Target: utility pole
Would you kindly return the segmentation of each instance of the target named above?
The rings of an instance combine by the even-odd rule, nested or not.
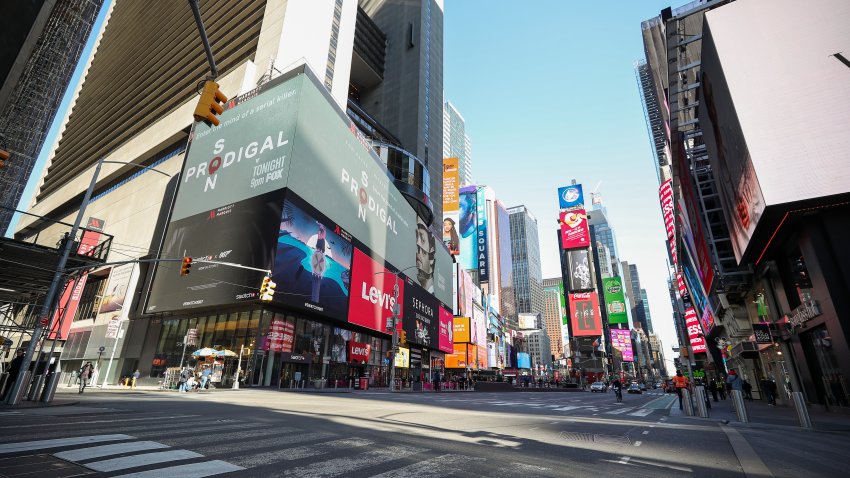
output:
[[[392,315],[391,319],[392,329],[392,352],[390,362],[390,391],[395,392],[395,360],[398,349],[399,334],[398,333],[398,321],[400,310],[400,306],[398,302],[400,290],[398,280],[398,272],[395,275],[396,282],[393,291],[393,297],[394,301],[392,309]]]

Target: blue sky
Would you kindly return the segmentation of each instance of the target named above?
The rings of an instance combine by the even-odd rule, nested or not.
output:
[[[559,275],[556,235],[557,189],[574,178],[585,186],[585,194],[598,186],[616,234],[621,259],[637,265],[642,285],[647,290],[654,329],[661,336],[668,361],[674,358],[670,347],[677,343],[672,323],[672,310],[667,289],[665,236],[658,198],[658,184],[633,64],[644,56],[640,22],[658,15],[662,8],[683,4],[649,0],[596,2],[537,0],[533,2],[446,0],[444,30],[444,95],[463,115],[472,147],[474,181],[492,186],[506,206],[526,205],[539,221],[543,278]]]

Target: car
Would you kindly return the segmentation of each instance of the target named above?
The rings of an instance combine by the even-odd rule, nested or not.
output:
[[[667,380],[666,383],[666,390],[665,388],[666,393],[675,393],[675,386],[672,380]]]
[[[603,393],[607,392],[607,387],[604,382],[598,381],[591,384],[590,388],[591,392],[599,392]]]
[[[654,388],[657,389],[662,388],[662,381],[661,383],[660,381],[655,383]]]
[[[641,392],[647,391],[647,387],[644,383],[640,383],[639,385]]]
[[[637,394],[641,394],[642,392],[641,388],[639,384],[633,383],[628,387],[627,392],[627,393],[631,394],[633,393]]]

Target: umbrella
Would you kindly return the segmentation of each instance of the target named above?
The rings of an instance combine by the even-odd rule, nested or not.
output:
[[[224,349],[225,350],[218,351],[215,355],[218,357],[236,357],[237,355],[236,353],[230,350]]]
[[[206,347],[205,348],[199,349],[192,353],[193,356],[201,357],[212,356],[217,355],[218,351],[212,348]]]

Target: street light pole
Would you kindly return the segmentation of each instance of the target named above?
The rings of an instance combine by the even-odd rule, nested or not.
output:
[[[399,339],[398,328],[400,316],[400,306],[398,301],[400,292],[399,281],[399,274],[417,266],[409,266],[409,267],[402,269],[397,272],[393,273],[396,279],[393,294],[393,298],[394,302],[392,310],[391,322],[392,330],[391,352],[390,365],[390,391],[394,393],[395,389],[394,383],[395,381],[395,362]],[[377,275],[382,274],[385,272],[381,271],[374,274]]]

